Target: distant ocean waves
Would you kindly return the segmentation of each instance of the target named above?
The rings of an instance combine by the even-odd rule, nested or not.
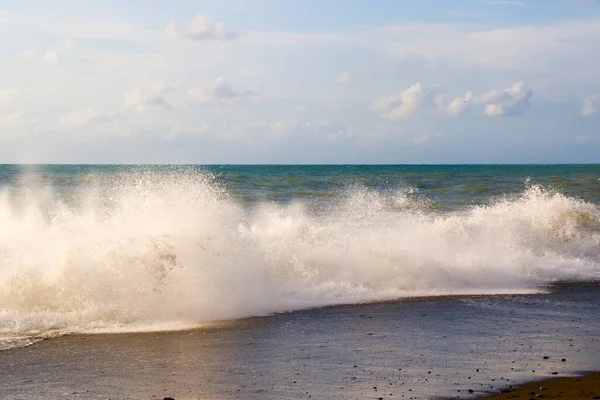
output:
[[[281,204],[266,202],[250,208],[233,199],[229,192],[204,173],[142,171],[113,175],[110,180],[79,186],[66,195],[47,185],[5,185],[0,191],[0,348],[24,345],[45,336],[71,332],[109,332],[139,330],[176,329],[193,326],[203,322],[237,318],[332,304],[378,301],[408,296],[431,296],[453,294],[519,293],[538,291],[540,285],[559,280],[600,280],[600,213],[599,206],[533,185],[525,185],[520,195],[498,198],[486,205],[466,206],[457,211],[438,211],[425,199],[413,196],[406,188],[384,192],[358,187],[342,190],[336,200],[321,204],[317,212],[300,202]]]

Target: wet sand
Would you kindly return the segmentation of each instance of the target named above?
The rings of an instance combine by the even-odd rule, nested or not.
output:
[[[516,400],[533,399],[560,398],[568,400],[583,399],[600,399],[600,372],[593,372],[580,377],[557,378],[533,382],[509,389],[502,393],[481,397],[481,399],[489,400],[512,399]]]
[[[600,283],[555,286],[550,294],[508,296],[470,296],[411,299],[375,304],[331,307],[216,324],[185,332],[85,335],[72,335],[43,341],[28,347],[0,351],[0,397],[4,399],[159,399],[170,397],[177,399],[397,399],[474,398],[528,381],[567,376],[600,369],[600,341],[598,337],[600,322]]]

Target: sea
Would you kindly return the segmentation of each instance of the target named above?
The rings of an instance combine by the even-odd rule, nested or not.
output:
[[[534,377],[569,374],[600,368],[600,174],[600,165],[0,165],[0,333],[1,389],[7,398],[105,398],[110,390],[123,394],[112,398],[146,398],[175,393],[180,398],[405,398],[470,397]],[[167,372],[152,370],[157,364],[173,362],[173,347],[183,346],[176,359],[186,364],[186,379],[169,380],[182,366],[170,364]],[[77,397],[73,382],[86,382],[89,396]],[[110,364],[115,354],[123,355],[123,365]],[[151,379],[135,375],[152,369]],[[90,353],[100,358],[90,364]]]

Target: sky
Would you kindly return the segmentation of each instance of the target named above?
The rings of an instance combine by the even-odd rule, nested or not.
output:
[[[600,163],[600,0],[170,0],[89,1],[81,0],[0,0],[0,163],[191,163],[208,164],[303,163],[414,164],[463,163]]]

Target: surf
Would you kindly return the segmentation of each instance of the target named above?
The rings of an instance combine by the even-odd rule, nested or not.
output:
[[[419,196],[415,189],[403,187],[383,192],[356,186],[339,193],[335,199],[313,204],[264,202],[251,207],[239,201],[211,175],[182,167],[163,171],[141,170],[107,176],[89,176],[66,191],[43,183],[32,174],[0,189],[0,333],[5,347],[57,334],[77,332],[112,332],[185,329],[206,322],[241,318],[336,304],[373,302],[404,297],[474,294],[529,293],[541,290],[538,286],[561,280],[600,280],[600,212],[597,206],[539,186],[524,183],[523,192],[494,199],[485,205],[465,206],[451,212],[435,206],[435,200]]]

